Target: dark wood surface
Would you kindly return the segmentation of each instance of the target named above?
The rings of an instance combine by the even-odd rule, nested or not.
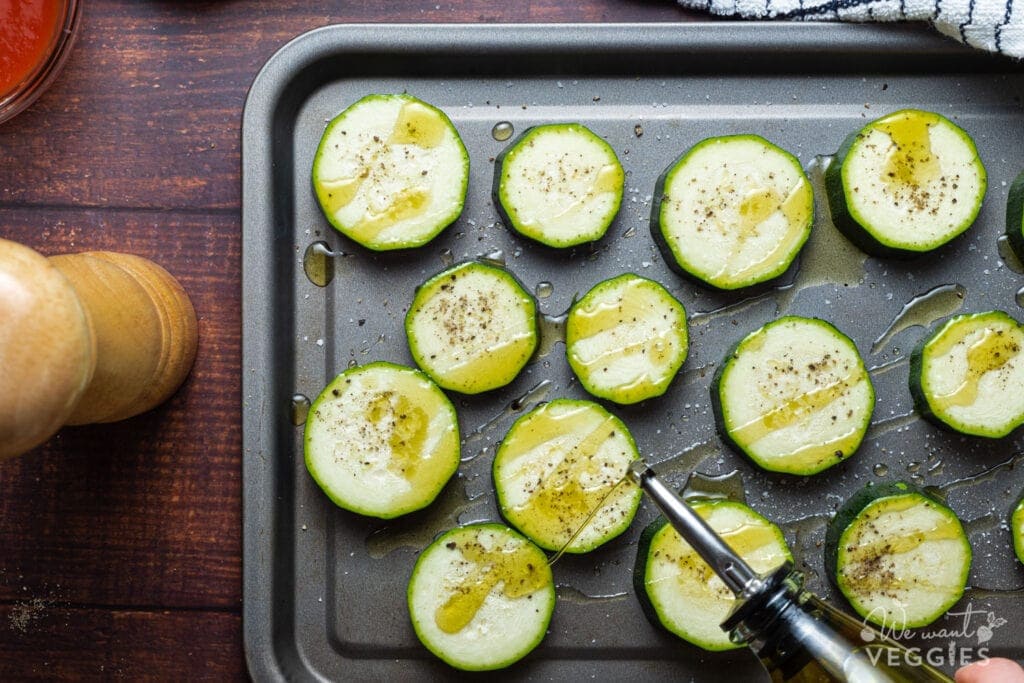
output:
[[[191,295],[199,317],[200,345],[196,366],[183,388],[164,407],[118,424],[65,429],[38,450],[0,465],[0,680],[81,679],[233,680],[246,677],[241,635],[240,124],[245,94],[260,66],[289,39],[311,28],[342,22],[556,22],[681,21],[706,18],[678,9],[671,0],[485,0],[251,1],[85,0],[83,22],[76,48],[61,78],[32,108],[0,128],[0,236],[27,244],[48,255],[96,249],[128,251],[152,258],[178,277]]]

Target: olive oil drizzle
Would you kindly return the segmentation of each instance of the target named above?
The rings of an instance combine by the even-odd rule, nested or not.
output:
[[[397,223],[415,218],[425,213],[430,204],[430,191],[424,187],[405,188],[395,195],[391,203],[381,211],[376,212],[368,211],[363,220],[355,226],[354,232],[364,239],[373,239],[386,229]]]
[[[934,121],[934,116],[926,116],[916,112],[905,112],[878,123],[876,128],[890,136],[893,146],[889,153],[883,168],[883,179],[890,184],[915,187],[919,188],[936,179],[941,174],[941,168],[938,158],[933,154],[929,130]]]
[[[791,251],[794,241],[806,225],[812,204],[810,184],[802,176],[785,198],[774,188],[760,188],[748,192],[739,207],[739,223],[736,241],[722,268],[715,274],[715,278],[724,278],[727,283],[738,282],[765,265],[777,261]],[[758,260],[744,265],[737,264],[736,260],[744,244],[756,233],[759,226],[777,212],[781,212],[786,222],[787,232],[774,248]]]
[[[1001,235],[997,240],[997,251],[1001,259],[1008,269],[1018,274],[1024,274],[1024,263],[1014,251],[1009,239],[1008,235]]]
[[[550,223],[558,221],[563,221],[583,211],[589,203],[602,194],[616,192],[624,183],[624,173],[620,166],[608,164],[600,168],[592,184],[580,198],[568,204],[557,213],[550,217],[545,219],[530,218],[522,221],[524,227],[534,227],[544,223]]]
[[[402,105],[388,142],[392,144],[413,144],[425,149],[430,149],[439,146],[444,140],[447,128],[440,114],[435,110],[418,102],[407,102]]]
[[[390,452],[387,468],[390,472],[412,482],[416,477],[420,465],[432,455],[422,451],[429,433],[429,417],[422,408],[412,403],[406,396],[389,391],[383,391],[371,398],[366,410],[366,418],[388,435],[388,444]]]
[[[628,488],[635,485],[627,478],[623,477],[603,495],[597,505],[593,507],[585,519],[572,534],[569,538],[548,561],[549,566],[553,565],[566,553],[568,549],[591,523],[612,496],[624,485]]]
[[[926,327],[938,319],[954,313],[962,308],[967,290],[961,284],[945,284],[931,289],[923,294],[913,297],[902,309],[883,332],[873,343],[870,351],[872,355],[876,354],[897,334],[911,327],[917,326]]]
[[[973,405],[977,401],[980,379],[988,373],[999,370],[1019,355],[1021,350],[1020,343],[1012,338],[1007,329],[994,329],[987,326],[983,331],[980,339],[971,344],[967,351],[967,374],[961,383],[953,392],[936,397],[934,401],[939,407],[946,408],[955,406],[960,407]]]
[[[840,379],[818,389],[797,395],[758,417],[732,430],[733,437],[748,442],[755,442],[771,432],[791,425],[838,400],[864,379],[864,373],[859,372]]]
[[[607,439],[614,436],[616,431],[615,418],[608,416],[571,447],[564,457],[555,467],[535,488],[525,503],[515,508],[516,512],[544,526],[557,525],[558,535],[567,534],[574,540],[590,523],[607,500],[609,493],[617,488],[621,480],[610,486],[606,484],[585,488],[580,481],[581,475],[588,473],[597,474],[595,456],[599,446]],[[573,520],[585,518],[587,522],[579,527],[572,527]]]
[[[511,599],[524,598],[544,587],[550,580],[550,573],[544,570],[541,555],[524,542],[518,542],[513,545],[507,543],[499,547],[485,548],[475,536],[470,540],[449,542],[448,548],[459,552],[465,561],[474,565],[466,577],[456,585],[452,594],[435,612],[435,623],[445,633],[458,633],[472,621],[490,594],[500,583],[502,596]]]
[[[710,592],[723,599],[734,600],[736,596],[717,577],[714,571],[699,555],[696,550],[682,539],[674,528],[663,531],[665,535],[665,544],[660,547],[659,558],[663,561],[677,564],[679,572],[674,576],[658,580],[645,580],[647,586],[672,578],[678,583],[679,590],[684,593],[696,593]],[[775,533],[767,523],[745,523],[715,531],[731,549],[743,558],[750,558],[755,551],[778,542]],[[697,507],[698,514],[706,520],[713,508]]]
[[[291,397],[290,404],[290,415],[292,424],[296,426],[301,426],[305,424],[311,404],[310,399],[303,394],[297,393]]]
[[[446,131],[445,122],[437,112],[417,102],[406,102],[400,109],[390,136],[386,141],[374,135],[372,148],[359,156],[361,162],[356,176],[331,179],[322,179],[317,182],[317,192],[328,213],[334,215],[353,201],[378,165],[386,165],[380,158],[389,151],[391,145],[413,145],[426,149],[434,148],[443,142]],[[353,229],[364,239],[372,239],[385,229],[396,223],[414,218],[425,212],[430,203],[430,191],[425,187],[413,187],[404,189],[396,195],[388,206],[377,212],[368,211],[366,215]]]
[[[335,264],[335,258],[349,256],[345,252],[338,250],[332,250],[327,242],[319,240],[312,243],[306,248],[303,258],[303,270],[310,282],[319,287],[325,287],[333,281],[336,269]]]
[[[934,521],[928,529],[906,530],[900,536],[881,535],[877,528],[877,520],[884,516],[897,516],[923,503],[917,494],[894,498],[882,498],[865,511],[867,523],[858,528],[858,532],[852,539],[841,538],[841,544],[846,550],[850,562],[841,562],[840,572],[863,591],[888,591],[904,588],[938,588],[938,584],[930,584],[925,577],[904,577],[897,574],[891,569],[880,570],[880,557],[913,552],[926,542],[962,539],[964,532],[959,522],[945,515]]]

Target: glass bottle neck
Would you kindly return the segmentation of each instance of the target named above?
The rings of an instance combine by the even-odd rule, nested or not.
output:
[[[722,625],[736,642],[747,644],[761,660],[774,681],[854,681],[861,683],[951,681],[948,677],[916,657],[896,642],[884,636],[869,626],[833,608],[803,588],[803,576],[788,563],[764,579],[764,589],[738,606]]]

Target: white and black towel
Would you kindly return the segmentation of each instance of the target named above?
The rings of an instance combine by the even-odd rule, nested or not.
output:
[[[973,47],[1018,58],[1024,58],[1024,0],[679,0],[680,4],[692,9],[704,10],[720,15],[748,18],[770,18],[799,20],[868,22],[927,21],[943,33]]]

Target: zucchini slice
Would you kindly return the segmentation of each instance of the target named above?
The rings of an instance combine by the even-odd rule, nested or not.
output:
[[[1006,223],[1007,221],[1007,234],[1009,243],[1020,260],[1024,263],[1024,171],[1011,184],[1008,195]]]
[[[506,224],[522,235],[550,247],[565,248],[598,240],[604,235],[619,209],[623,194],[624,170],[610,145],[581,124],[565,123],[530,127],[496,158],[493,190],[494,202]]]
[[[651,231],[668,264],[680,272],[718,289],[731,290],[746,287],[772,279],[786,271],[808,238],[813,221],[814,203],[812,187],[797,158],[755,134],[708,138],[688,150],[664,172],[657,182],[651,220]]]
[[[460,215],[468,188],[469,156],[450,119],[440,110],[409,95],[395,95],[368,95],[347,108],[327,125],[314,158],[312,170],[313,186],[320,206],[329,223],[340,232],[365,247],[379,251],[417,247],[427,243]]]
[[[918,410],[926,417],[937,424],[964,434],[994,438],[1004,437],[1024,422],[1024,326],[1001,310],[954,316],[920,343],[912,353],[910,367],[910,387]]]
[[[545,554],[518,533],[500,524],[486,523],[460,527],[445,533],[424,550],[414,567],[408,587],[407,598],[412,625],[421,642],[438,657],[455,668],[470,671],[492,670],[508,666],[525,656],[539,644],[545,635],[556,601],[553,579]]]
[[[850,240],[866,252],[878,256],[910,257],[936,249],[968,229],[978,215],[987,185],[986,172],[973,141],[966,132],[939,114],[910,109],[895,112],[872,122],[846,139],[826,171],[825,184],[834,223]]]
[[[532,356],[539,342],[536,305],[534,299],[507,270],[477,261],[466,261],[435,275],[418,288],[405,320],[405,328],[411,353],[418,366],[443,388],[467,394],[475,394],[505,386],[515,378]]]
[[[328,497],[340,507],[364,515],[388,519],[421,509],[433,501],[457,469],[460,459],[460,437],[455,409],[444,393],[420,371],[386,362],[375,362],[347,370],[330,382],[310,407],[304,435],[305,463],[310,474]]]
[[[869,425],[874,406],[875,394],[869,375],[853,342],[829,323],[819,319],[786,316],[766,325],[745,337],[726,358],[716,373],[711,389],[711,399],[718,429],[724,440],[765,470],[803,475],[814,474],[834,465],[853,454],[859,446]]]
[[[585,389],[592,395],[622,404],[631,404],[664,394],[688,354],[688,337],[685,308],[660,283],[628,273],[599,283],[571,307],[566,324],[566,353],[569,364]]]
[[[1011,530],[1015,552],[1019,560],[1024,564],[1024,498],[1018,504],[1012,513],[1010,522]]]
[[[837,512],[827,529],[825,543],[825,568],[853,608],[865,619],[893,631],[924,626],[934,621],[959,600],[965,588],[972,557],[971,546],[960,522],[952,511],[921,491],[901,481],[875,486],[869,485],[852,496]]]
[[[499,508],[504,518],[542,548],[571,553],[588,552],[613,539],[628,528],[640,503],[640,488],[623,483],[628,464],[639,457],[634,440],[625,425],[599,405],[589,401],[556,399],[529,412],[514,423],[499,447],[493,465],[493,475]]]
[[[735,605],[736,597],[707,564],[664,518],[659,518],[646,528],[640,537],[636,564],[633,574],[635,592],[650,622],[709,652],[740,648],[720,626]],[[726,500],[691,501],[692,508],[758,573],[765,574],[793,559],[780,528],[744,504]]]

